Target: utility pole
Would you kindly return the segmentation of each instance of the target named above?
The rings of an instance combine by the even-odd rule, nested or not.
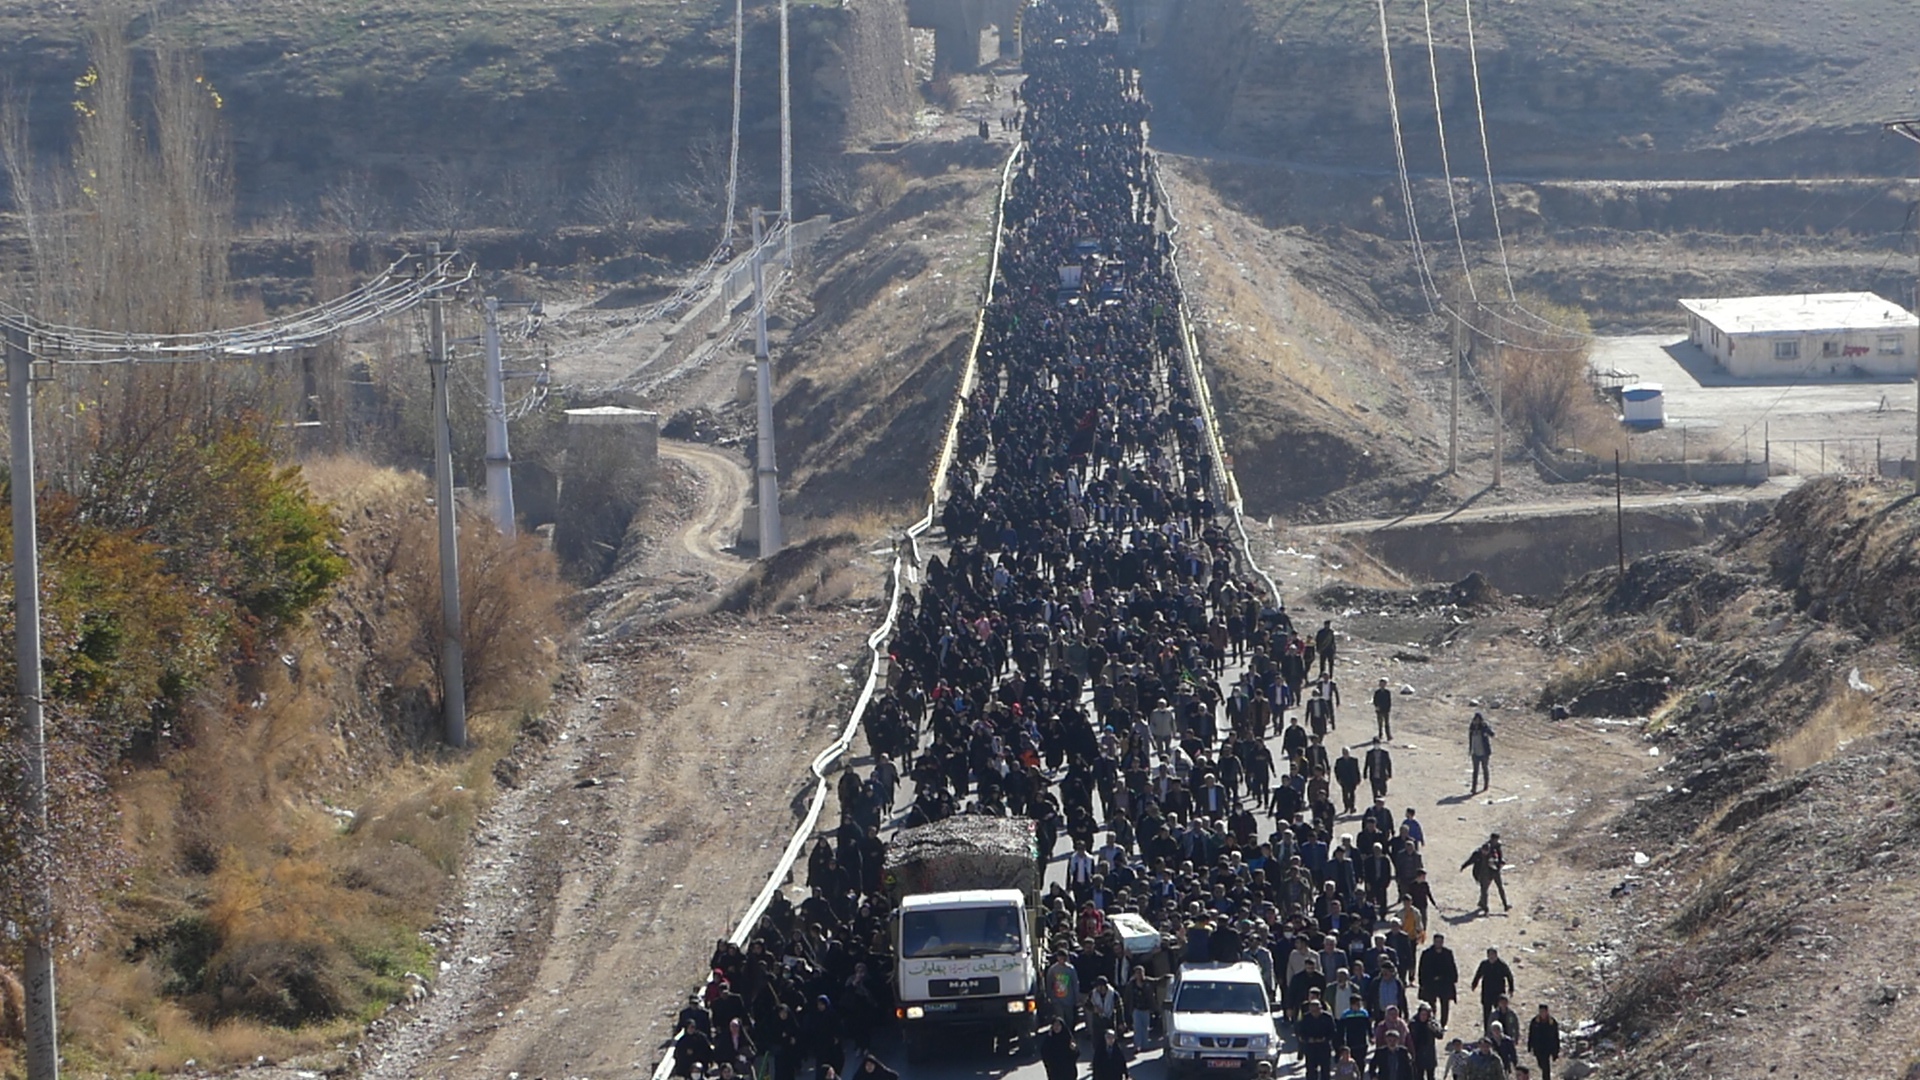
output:
[[[1493,334],[1490,338],[1489,352],[1492,358],[1494,443],[1492,479],[1491,486],[1496,489],[1502,487],[1505,440],[1505,424],[1503,408],[1503,346],[1498,336]]]
[[[766,316],[766,303],[764,279],[764,254],[762,250],[763,212],[757,208],[752,211],[753,249],[751,259],[754,295],[756,344],[756,392],[758,417],[757,478],[759,558],[765,559],[777,554],[783,545],[783,531],[781,526],[773,422],[772,376]]]
[[[780,0],[779,15],[780,56],[779,61],[781,149],[781,217],[786,229],[783,245],[783,265],[791,270],[793,263],[793,238],[794,210],[792,198],[792,134],[790,68],[789,0]]]
[[[744,32],[744,0],[735,0],[734,31],[733,100],[732,106],[731,142],[725,216],[721,241],[723,245],[730,244],[734,236],[741,130],[743,52]]]
[[[487,401],[486,448],[487,489],[496,527],[505,538],[513,539],[517,532],[511,467],[512,463],[505,406],[504,378],[498,322],[499,300],[488,296],[484,302],[485,324],[485,377]]]
[[[1920,143],[1920,117],[1887,122],[1886,128],[1916,143]],[[1920,495],[1920,370],[1916,371],[1915,472],[1915,492]],[[1916,266],[1915,314],[1920,316],[1920,266]],[[1918,258],[1920,258],[1920,244],[1916,244]]]
[[[53,962],[54,905],[52,888],[53,846],[48,813],[46,738],[43,705],[36,478],[32,424],[32,357],[25,332],[10,328],[5,336],[7,382],[10,398],[10,453],[17,707],[26,743],[26,870],[31,875],[29,924],[23,930],[27,1051],[26,1070],[29,1080],[58,1080],[59,1067],[55,972]]]
[[[1460,404],[1461,372],[1465,328],[1464,321],[1458,312],[1454,312],[1451,340],[1450,385],[1450,406],[1448,428],[1448,448],[1447,475],[1457,475],[1458,467],[1459,412]]]
[[[429,365],[432,389],[437,509],[442,603],[442,681],[444,740],[451,748],[465,748],[467,741],[461,604],[459,582],[456,512],[452,463],[447,345],[444,322],[444,301],[436,297],[428,302],[430,320]]]
[[[1620,575],[1624,579],[1625,568],[1624,555],[1624,530],[1621,459],[1620,452],[1617,448],[1614,453],[1616,489],[1616,531],[1618,566]]]

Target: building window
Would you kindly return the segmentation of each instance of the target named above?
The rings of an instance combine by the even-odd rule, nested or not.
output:
[[[1800,359],[1800,340],[1782,340],[1774,342],[1774,359],[1788,361]]]
[[[1822,354],[1823,358],[1837,358],[1841,356],[1841,342],[1831,339],[1822,341]]]
[[[1877,347],[1880,355],[1893,356],[1902,355],[1904,351],[1903,337],[1897,335],[1883,335],[1878,338]]]

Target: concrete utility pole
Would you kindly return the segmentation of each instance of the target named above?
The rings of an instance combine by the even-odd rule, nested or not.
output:
[[[517,532],[512,477],[509,435],[505,406],[504,377],[498,321],[499,300],[489,296],[484,302],[485,324],[485,386],[487,398],[486,449],[487,490],[496,527],[505,538],[513,539]]]
[[[733,94],[729,169],[721,243],[725,245],[731,242],[734,236],[741,130],[744,26],[744,0],[735,0],[734,21]]]
[[[780,56],[779,61],[781,149],[781,217],[786,229],[783,245],[783,265],[791,270],[793,263],[793,236],[794,210],[792,196],[792,133],[790,71],[789,0],[780,0],[779,15]]]
[[[1503,346],[1498,336],[1491,336],[1489,350],[1492,362],[1494,439],[1494,451],[1491,487],[1502,488],[1505,441],[1505,424],[1503,408]]]
[[[32,358],[25,332],[9,329],[5,338],[5,360],[9,393],[12,547],[15,605],[17,707],[26,743],[27,776],[25,849],[28,871],[35,879],[28,887],[31,909],[23,935],[27,1049],[26,1072],[29,1080],[57,1080],[59,1072],[56,990],[53,960],[54,906],[52,887],[52,840],[48,809],[46,735],[44,726],[37,523],[37,501],[32,414]]]
[[[456,511],[452,463],[447,345],[444,323],[444,301],[436,298],[428,302],[430,321],[429,364],[432,386],[437,511],[442,602],[442,680],[444,741],[453,748],[464,748],[467,744],[467,719],[464,692],[464,666],[458,561]]]
[[[781,526],[773,422],[772,378],[766,315],[766,301],[764,279],[764,254],[761,249],[763,230],[763,212],[757,208],[752,211],[753,241],[754,247],[751,260],[754,294],[756,342],[756,394],[758,418],[757,480],[759,557],[765,559],[777,554],[783,545],[783,531]]]
[[[1456,312],[1453,316],[1450,365],[1450,406],[1448,428],[1448,448],[1447,475],[1456,475],[1458,471],[1458,451],[1461,372],[1465,327],[1463,318]]]
[[[1887,122],[1886,128],[1920,145],[1920,117]],[[1916,371],[1915,473],[1915,492],[1920,495],[1920,371]],[[1920,316],[1920,266],[1916,267],[1915,314]],[[1876,461],[1876,473],[1879,466]]]

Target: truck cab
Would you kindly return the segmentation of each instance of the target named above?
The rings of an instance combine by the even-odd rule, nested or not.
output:
[[[895,1014],[903,1026],[909,1059],[922,1059],[930,1042],[942,1031],[965,1031],[1025,1043],[1036,1033],[1038,972],[1032,915],[1024,891],[1017,889],[982,889],[910,895],[901,900],[893,920],[898,1005]]]
[[[1168,1032],[1168,1064],[1170,1073],[1253,1073],[1261,1061],[1277,1065],[1280,1043],[1259,965],[1246,961],[1228,964],[1190,964],[1180,968],[1172,993]]]

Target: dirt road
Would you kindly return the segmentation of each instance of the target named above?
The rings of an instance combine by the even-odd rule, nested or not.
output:
[[[677,532],[673,542],[684,552],[713,565],[718,571],[738,573],[747,563],[728,551],[741,523],[742,513],[748,502],[750,479],[737,454],[675,440],[661,439],[658,446],[661,456],[680,463],[695,471],[701,480],[698,505],[689,511],[685,525]]]

